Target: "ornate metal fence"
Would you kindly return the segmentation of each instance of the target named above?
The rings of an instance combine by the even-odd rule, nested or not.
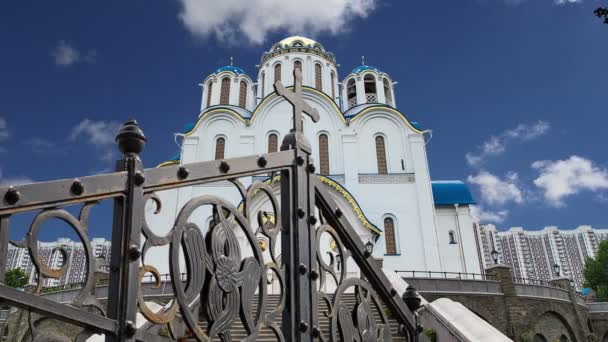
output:
[[[0,188],[0,281],[4,278],[9,243],[28,250],[37,274],[38,287],[31,294],[0,284],[0,300],[28,314],[28,339],[36,341],[85,341],[93,334],[104,333],[107,341],[168,341],[183,338],[201,341],[236,339],[231,330],[238,325],[244,332],[243,341],[255,341],[263,329],[271,330],[279,341],[327,340],[332,341],[386,341],[392,338],[412,341],[417,340],[414,316],[380,270],[374,268],[373,259],[350,224],[315,174],[310,148],[301,131],[299,112],[316,113],[301,100],[299,74],[295,74],[297,81],[295,93],[277,85],[277,91],[295,106],[294,130],[287,135],[279,152],[255,156],[145,169],[139,156],[147,140],[135,121],[126,122],[115,139],[124,157],[118,162],[115,173]],[[77,234],[85,249],[87,270],[83,286],[72,304],[64,305],[39,297],[45,278],[57,279],[65,275],[65,265],[55,269],[48,266],[38,252],[39,235],[43,225],[51,218],[62,220]],[[205,184],[220,181],[230,181],[240,193],[243,205],[237,208],[227,200],[211,195],[193,196],[180,210],[169,232],[163,236],[155,234],[144,212],[145,204],[151,201],[159,212],[163,206],[159,191]],[[101,200],[114,201],[109,298],[106,306],[95,297],[94,271],[96,267],[88,230],[91,209]],[[151,309],[139,289],[145,275],[161,278],[156,267],[145,262],[151,247],[168,246],[173,300],[160,309]],[[11,216],[32,211],[36,214],[24,239],[20,241],[9,240]],[[41,321],[50,317],[81,328],[75,336],[54,336],[44,329]],[[337,268],[333,258],[328,261],[321,251],[320,245],[323,235],[330,236],[344,266]],[[266,281],[270,272],[278,279],[280,290],[278,304],[271,309]],[[202,207],[210,208],[213,218],[208,228],[193,219],[193,212]],[[260,195],[268,197],[273,212],[255,211],[250,204],[253,198]],[[246,188],[239,178],[274,173],[271,183],[256,181]],[[347,278],[348,259],[360,269],[362,277]],[[258,236],[264,236],[268,244],[268,252],[264,254],[258,243]],[[80,206],[79,216],[65,210],[66,206]],[[334,291],[323,292],[324,283],[334,281]],[[158,326],[168,326],[169,334],[158,334]],[[388,320],[398,321],[398,328],[391,331]],[[240,245],[236,235],[245,236],[246,246]],[[273,186],[280,186],[280,199],[276,198]],[[180,268],[180,257],[185,260],[185,269]],[[138,321],[138,315],[146,319],[146,325]],[[321,320],[329,321],[329,326],[320,325]],[[281,256],[276,254],[280,242]]]

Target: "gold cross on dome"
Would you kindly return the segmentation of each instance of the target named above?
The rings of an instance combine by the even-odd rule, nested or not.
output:
[[[279,96],[284,97],[293,107],[293,131],[303,133],[302,118],[302,112],[310,116],[314,123],[320,119],[317,109],[312,107],[305,102],[302,96],[302,80],[301,71],[299,68],[295,68],[294,73],[295,83],[293,92],[284,87],[280,79],[274,83],[275,90]]]

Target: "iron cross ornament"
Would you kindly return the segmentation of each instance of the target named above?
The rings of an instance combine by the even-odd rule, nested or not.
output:
[[[275,90],[279,96],[284,97],[293,107],[293,131],[303,133],[302,116],[302,112],[310,116],[313,122],[318,122],[320,118],[317,109],[312,107],[305,102],[302,96],[302,80],[301,71],[299,68],[295,68],[294,73],[294,77],[295,81],[294,86],[294,91],[290,91],[282,84],[281,80],[277,80],[274,84]]]

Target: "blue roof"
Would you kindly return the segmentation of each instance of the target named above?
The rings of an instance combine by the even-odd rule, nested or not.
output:
[[[214,73],[215,74],[225,71],[229,71],[234,73],[238,75],[239,74],[245,74],[244,70],[238,67],[227,65],[229,66],[224,66],[217,69]]]
[[[432,181],[431,183],[435,206],[436,205],[470,204],[476,204],[466,184],[461,181]]]
[[[379,72],[380,70],[377,68],[373,66],[366,65],[362,65],[357,67],[351,72],[357,74],[367,70],[374,70]]]

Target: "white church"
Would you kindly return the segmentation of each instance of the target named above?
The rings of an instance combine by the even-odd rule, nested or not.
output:
[[[201,81],[202,97],[200,112],[194,123],[187,125],[183,133],[178,134],[181,150],[177,156],[159,166],[229,158],[277,151],[283,138],[292,127],[291,104],[274,92],[273,83],[278,80],[288,87],[294,84],[293,68],[299,68],[302,74],[304,99],[319,112],[320,120],[314,124],[309,117],[304,117],[304,133],[311,144],[317,172],[364,242],[370,241],[375,244],[373,253],[376,258],[382,259],[385,269],[402,270],[480,273],[482,265],[475,229],[469,207],[474,201],[466,185],[460,181],[432,181],[425,148],[431,134],[398,109],[393,87],[395,83],[388,74],[373,66],[359,65],[341,80],[335,56],[316,41],[303,37],[294,36],[279,41],[263,54],[254,80],[242,69],[232,65],[221,67]],[[204,194],[217,195],[238,206],[242,197],[229,181],[164,191],[158,194],[162,200],[162,211],[155,215],[153,205],[147,206],[147,216],[151,227],[167,227],[159,235],[169,230],[181,208],[191,198]],[[159,266],[160,273],[168,273],[167,251],[151,252],[146,254],[146,263]],[[196,214],[201,227],[208,227],[211,213],[202,211]],[[243,181],[246,186],[265,177],[250,177]],[[259,243],[263,251],[269,246],[261,237]],[[256,206],[269,205],[262,200]],[[332,248],[331,241],[327,245],[328,250]]]

